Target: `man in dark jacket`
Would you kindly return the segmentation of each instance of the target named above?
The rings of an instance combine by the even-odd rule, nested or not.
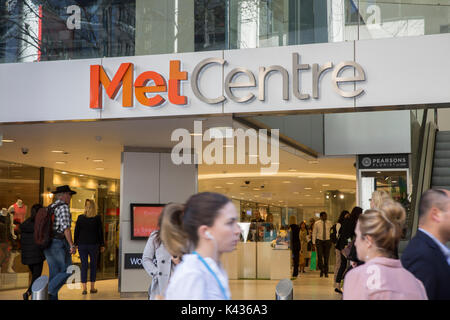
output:
[[[450,300],[450,249],[445,245],[450,239],[450,192],[447,190],[439,190],[429,189],[422,195],[419,207],[419,228],[415,237],[410,241],[401,258],[402,265],[412,273],[422,282],[426,290],[429,300]]]
[[[43,265],[45,258],[43,251],[37,246],[34,240],[34,231],[35,217],[38,211],[38,210],[43,207],[39,204],[32,205],[30,218],[26,219],[20,226],[21,240],[21,248],[22,252],[21,259],[23,264],[28,266],[32,275],[32,279],[30,285],[28,289],[23,295],[24,300],[28,300],[31,294],[31,288],[34,281],[41,276]]]

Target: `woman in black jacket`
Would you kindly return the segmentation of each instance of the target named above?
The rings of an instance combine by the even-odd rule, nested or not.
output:
[[[45,257],[43,252],[36,244],[34,240],[34,229],[35,217],[38,211],[38,210],[43,207],[39,204],[34,204],[31,209],[31,216],[27,219],[19,226],[21,235],[20,241],[21,247],[22,252],[21,257],[22,264],[28,265],[32,276],[32,280],[28,289],[23,295],[23,299],[27,301],[31,293],[31,288],[33,283],[36,279],[40,277],[43,269],[43,264]]]
[[[341,287],[341,282],[345,275],[347,267],[347,260],[358,263],[362,263],[358,260],[357,260],[355,248],[353,244],[356,236],[355,231],[356,225],[359,217],[363,212],[362,208],[358,207],[354,207],[351,213],[349,218],[344,220],[341,226],[339,233],[339,237],[336,244],[336,249],[341,250],[341,263],[336,277],[335,284],[335,291],[342,294]],[[350,254],[346,254],[348,250],[343,250],[349,245],[351,245],[354,252],[351,249]]]
[[[95,288],[97,261],[99,252],[99,248],[103,252],[105,248],[104,245],[102,221],[96,210],[95,202],[93,200],[87,199],[85,203],[85,209],[84,214],[79,216],[76,223],[74,235],[74,243],[78,248],[81,261],[81,280],[83,288],[82,295],[87,294],[87,281],[88,259],[88,255],[90,258],[90,283],[91,281],[90,293],[96,293],[97,289]]]

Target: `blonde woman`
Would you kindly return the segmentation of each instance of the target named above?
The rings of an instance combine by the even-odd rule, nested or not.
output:
[[[348,272],[345,277],[343,299],[348,300],[426,300],[427,296],[422,282],[415,278],[413,274],[404,268],[399,260],[395,258],[395,250],[398,245],[406,215],[404,208],[396,201],[385,201],[379,208],[366,210],[359,218],[355,229],[356,237],[355,245],[358,259],[364,261],[364,264]]]
[[[76,223],[74,237],[74,243],[78,248],[81,261],[81,280],[83,288],[82,295],[87,294],[87,282],[88,256],[90,260],[90,280],[91,284],[90,289],[90,293],[97,293],[97,289],[95,288],[97,261],[99,252],[99,248],[103,252],[105,248],[104,243],[102,222],[100,217],[97,212],[94,200],[87,199],[85,202],[85,209],[84,214],[79,216]]]
[[[372,196],[370,200],[370,207],[371,209],[375,209],[381,207],[382,204],[386,201],[392,200],[392,199],[389,193],[388,194],[385,190],[379,189],[381,190],[375,190],[372,194]]]

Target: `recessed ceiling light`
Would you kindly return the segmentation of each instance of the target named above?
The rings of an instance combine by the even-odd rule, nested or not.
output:
[[[95,159],[91,161],[99,163],[105,161],[102,159]]]
[[[232,185],[235,183],[233,182],[228,182],[225,184]]]
[[[81,174],[78,176],[82,177],[85,175]]]
[[[261,189],[257,188],[253,188],[254,191],[259,191]]]
[[[330,186],[330,184],[322,184],[322,186],[326,187]]]
[[[380,171],[375,172],[378,174],[379,174],[382,172]]]
[[[63,171],[60,173],[65,174],[69,174],[67,172]]]
[[[308,190],[312,190],[312,188],[310,187],[306,187],[303,189]]]
[[[99,168],[96,168],[96,170],[103,170],[105,169],[101,167],[97,167]]]
[[[3,139],[0,141],[7,143],[11,143],[16,141],[13,139]]]
[[[65,164],[68,162],[64,161],[57,161],[54,163],[59,164]]]
[[[216,189],[218,189],[222,188],[222,186],[215,186]]]
[[[64,153],[64,151],[62,150],[53,150],[50,152],[55,153]]]
[[[340,199],[344,199],[344,195],[342,193],[340,196]]]

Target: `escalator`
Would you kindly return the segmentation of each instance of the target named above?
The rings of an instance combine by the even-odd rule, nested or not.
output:
[[[433,168],[432,172],[431,185],[430,187],[436,189],[445,189],[450,190],[450,131],[437,131],[436,135],[434,153]]]

